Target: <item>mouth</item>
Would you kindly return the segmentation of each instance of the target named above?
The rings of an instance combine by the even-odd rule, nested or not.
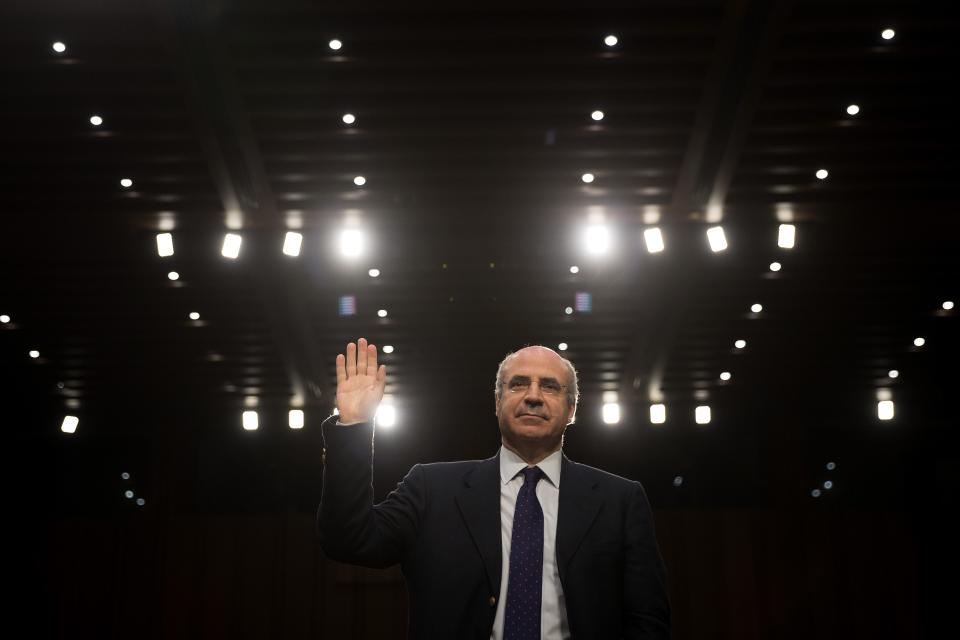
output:
[[[535,418],[546,421],[547,419],[546,417],[539,414],[524,413],[517,416],[521,418],[528,417]]]

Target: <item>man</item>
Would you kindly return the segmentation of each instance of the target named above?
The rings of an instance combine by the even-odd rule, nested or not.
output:
[[[372,469],[373,417],[384,392],[386,367],[377,365],[377,349],[362,338],[336,358],[338,417],[324,421],[324,474],[318,528],[323,550],[335,560],[379,569],[401,563],[409,594],[409,637],[414,638],[497,640],[669,638],[670,612],[664,568],[646,495],[640,484],[569,460],[561,452],[564,431],[574,420],[577,401],[577,375],[571,363],[544,346],[527,347],[507,356],[498,370],[494,408],[499,421],[502,445],[497,455],[486,460],[415,465],[385,501],[373,506]]]

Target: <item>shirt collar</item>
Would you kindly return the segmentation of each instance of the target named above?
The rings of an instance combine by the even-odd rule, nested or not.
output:
[[[499,454],[500,475],[502,483],[506,484],[511,480],[523,469],[529,465],[515,453],[502,445]],[[558,449],[536,465],[545,475],[555,488],[559,488],[562,456],[562,450]]]

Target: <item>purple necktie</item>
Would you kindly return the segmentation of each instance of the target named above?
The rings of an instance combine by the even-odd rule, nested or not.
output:
[[[504,626],[504,640],[541,640],[541,617],[544,523],[543,513],[535,492],[538,481],[543,477],[543,472],[537,467],[527,468],[522,471],[524,482],[519,492],[514,512]]]

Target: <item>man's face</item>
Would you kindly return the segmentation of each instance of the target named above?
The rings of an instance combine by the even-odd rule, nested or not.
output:
[[[502,392],[496,404],[496,411],[502,436],[510,443],[535,440],[558,444],[566,427],[573,419],[575,407],[568,404],[569,371],[557,354],[543,347],[529,347],[519,351],[504,365],[502,375]]]

